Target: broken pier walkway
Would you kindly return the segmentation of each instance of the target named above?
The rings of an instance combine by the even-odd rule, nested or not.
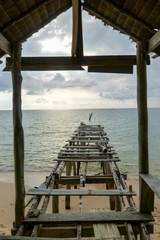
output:
[[[47,176],[45,182],[38,188],[30,189],[26,195],[31,195],[30,204],[30,208],[19,229],[13,229],[12,233],[16,236],[6,237],[2,239],[41,239],[45,240],[50,239],[85,239],[89,238],[98,239],[124,239],[135,240],[139,234],[142,239],[150,239],[149,235],[153,230],[152,222],[155,221],[150,213],[140,213],[137,209],[133,197],[136,193],[132,190],[132,186],[128,187],[125,181],[126,176],[121,173],[118,164],[120,160],[112,146],[109,143],[109,139],[102,126],[98,125],[87,125],[82,122],[71,138],[59,153],[57,159],[54,159],[55,164],[49,176]],[[69,211],[66,213],[60,211],[58,199],[65,195],[65,209],[72,209],[71,198],[76,196],[78,211],[73,213]],[[99,198],[103,198],[105,207],[101,205],[96,207],[87,206],[87,212],[83,212],[83,201],[86,196],[90,199],[91,204],[93,197],[97,197],[97,201],[96,206],[98,205]],[[46,213],[50,200],[52,203],[52,213]],[[91,171],[93,164],[97,164],[97,173]],[[95,187],[101,185],[100,189]]]

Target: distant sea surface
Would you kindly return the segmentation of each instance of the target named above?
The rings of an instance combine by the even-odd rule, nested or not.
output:
[[[59,150],[65,145],[67,141],[82,121],[87,124],[89,123],[88,119],[91,112],[93,113],[91,124],[101,124],[104,128],[110,140],[110,144],[113,145],[121,160],[120,166],[122,171],[127,173],[131,176],[138,176],[138,155],[137,118],[137,109],[92,109],[90,110],[29,110],[23,111],[23,122],[25,141],[25,171],[40,171],[51,170],[54,164],[53,159],[57,157]],[[0,111],[0,171],[8,171],[14,169],[13,144],[13,136],[12,115],[12,111]],[[149,109],[149,148],[150,168],[150,172],[160,177],[160,109]],[[96,171],[96,167],[93,163],[92,171]]]

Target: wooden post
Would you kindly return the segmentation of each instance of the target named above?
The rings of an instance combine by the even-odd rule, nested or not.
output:
[[[53,196],[52,199],[52,213],[59,213],[59,196]],[[54,188],[54,189],[58,189],[58,183],[55,183]]]
[[[138,134],[139,154],[139,173],[148,173],[149,171],[148,147],[148,118],[147,99],[147,84],[146,63],[146,56],[147,58],[146,49],[147,51],[146,45],[147,47],[146,41],[140,41],[142,42],[137,42],[137,97],[138,117]],[[139,196],[140,206],[140,211],[144,212],[148,212],[148,205],[153,204],[153,198],[151,198],[145,194],[146,190],[146,185],[144,185],[141,178],[140,179],[139,183],[140,185],[140,192]]]
[[[71,174],[72,167],[72,163],[71,162],[67,162],[66,165],[66,176],[70,176]],[[66,196],[65,199],[65,205],[66,209],[70,209],[70,196]],[[69,184],[67,184],[66,189],[71,189],[71,185]]]
[[[24,199],[25,195],[24,178],[24,137],[22,123],[21,99],[21,85],[22,81],[21,70],[21,44],[17,43],[16,42],[13,46],[12,51],[12,61],[11,70],[12,74],[13,92],[13,120],[14,142],[14,153],[15,175],[15,198],[16,196],[15,205],[15,227],[18,228],[21,224],[21,220],[25,219],[24,218]]]

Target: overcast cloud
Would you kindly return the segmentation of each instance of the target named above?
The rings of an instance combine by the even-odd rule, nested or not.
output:
[[[93,73],[88,73],[85,67],[85,71],[33,72],[22,72],[23,78],[23,82],[22,86],[23,92],[23,109],[36,109],[81,108],[87,108],[130,107],[136,107],[136,68],[134,68],[134,75]],[[23,45],[23,56],[69,56],[71,53],[72,31],[72,12],[71,9],[58,17],[45,27],[26,41]],[[108,26],[104,26],[102,22],[87,14],[87,12],[83,11],[83,29],[84,51],[84,55],[127,55],[136,53],[136,45],[130,40],[128,36],[122,34]],[[152,61],[152,65],[148,69],[148,103],[149,107],[160,107],[160,92],[159,69],[159,59]],[[0,72],[0,98],[1,102],[0,107],[2,109],[11,109],[12,89],[11,74],[7,72]],[[4,68],[4,64],[0,64],[0,70]],[[5,63],[5,58],[2,59]]]

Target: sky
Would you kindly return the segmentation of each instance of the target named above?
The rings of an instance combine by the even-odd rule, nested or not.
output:
[[[39,72],[27,71],[22,72],[23,79],[22,88],[22,109],[49,109],[53,110],[62,109],[82,109],[105,108],[137,108],[136,95],[136,67],[134,67],[134,74],[120,74],[98,73],[88,73],[86,67],[84,71],[43,71]],[[72,32],[72,12],[70,8],[69,10],[59,16],[46,26],[27,40],[22,46],[22,56],[71,56]],[[125,55],[136,54],[136,44],[127,36],[109,26],[105,26],[101,21],[91,16],[85,11],[82,12],[83,24],[83,37],[84,55]],[[160,58],[154,59],[151,58],[151,65],[147,68],[148,77],[148,107],[160,107],[160,77],[159,64]],[[2,72],[5,65],[5,56],[3,62],[0,66],[0,110],[12,110],[12,81],[10,72]]]

